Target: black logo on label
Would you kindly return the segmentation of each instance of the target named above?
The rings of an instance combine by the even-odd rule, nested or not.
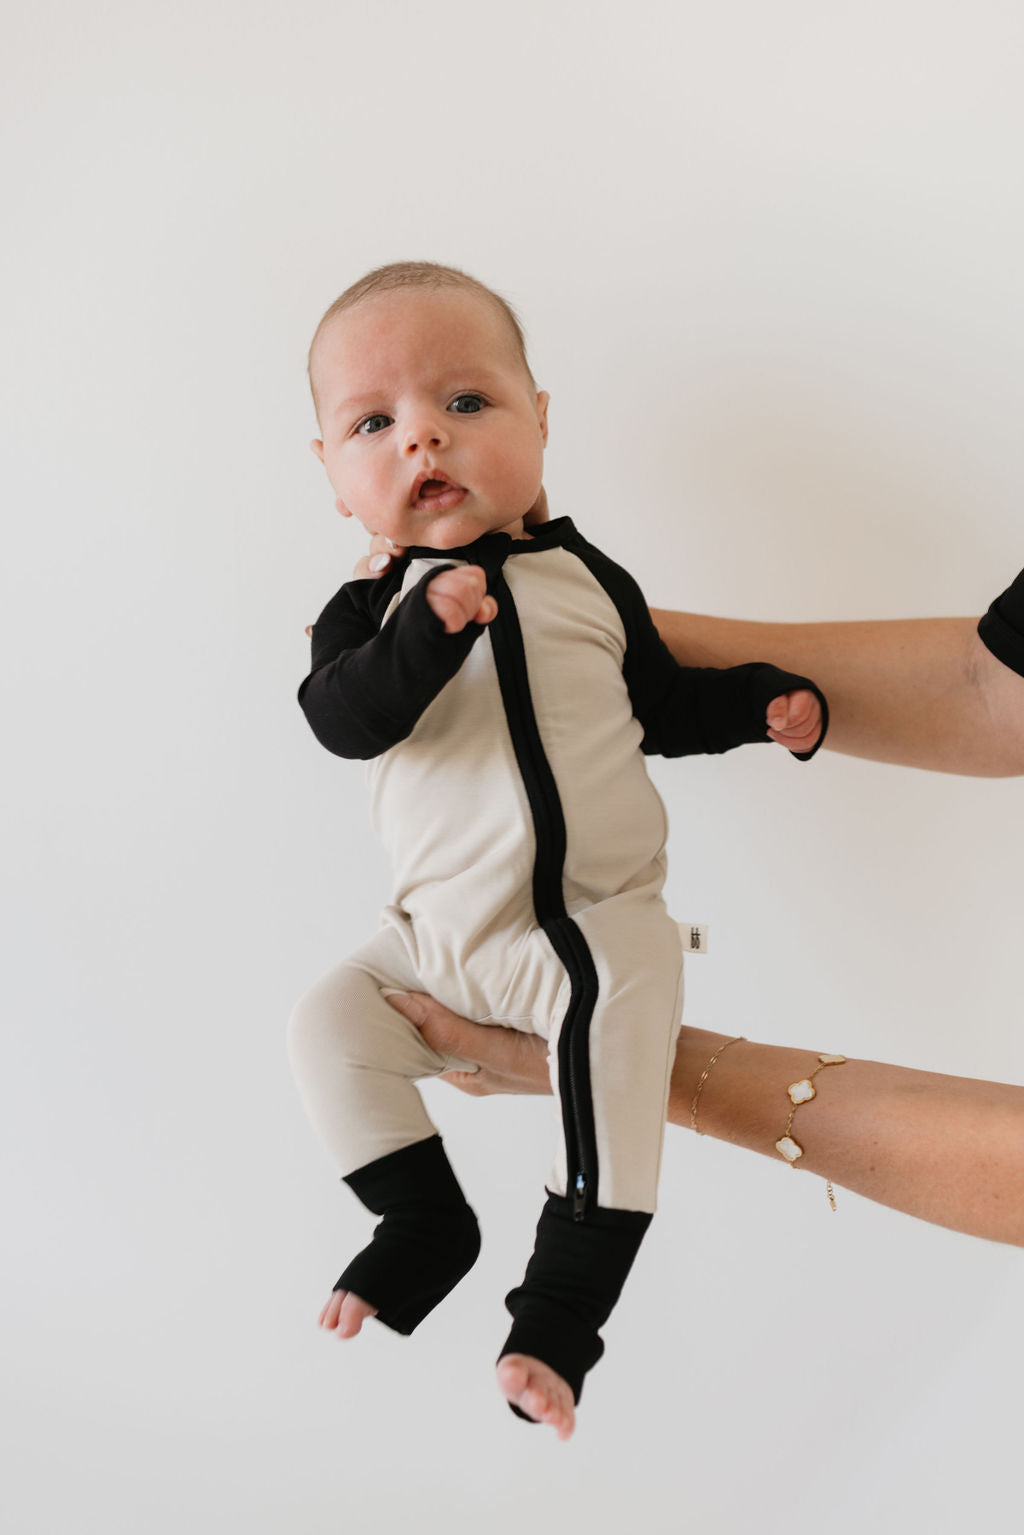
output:
[[[690,932],[690,946],[692,950],[699,950],[701,946],[701,935],[699,926],[692,926]]]

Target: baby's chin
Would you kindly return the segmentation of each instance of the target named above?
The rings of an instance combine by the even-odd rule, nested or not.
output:
[[[500,522],[495,519],[482,519],[454,514],[449,517],[439,516],[417,532],[417,537],[409,539],[411,543],[440,550],[453,549],[474,543],[477,539],[489,533],[504,531],[513,537],[523,537],[525,533],[522,516]]]

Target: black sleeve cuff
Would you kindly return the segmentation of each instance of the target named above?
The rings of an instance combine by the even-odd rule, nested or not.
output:
[[[815,747],[806,753],[790,753],[803,761],[809,760],[822,746],[828,726],[828,705],[823,693],[808,677],[783,671],[769,663],[750,663],[728,668],[674,668],[671,690],[658,711],[649,713],[643,721],[646,731],[641,750],[671,757],[695,754],[720,754],[744,745],[769,741],[766,713],[769,704],[775,697],[799,689],[808,688],[818,698],[822,709],[822,729]]]

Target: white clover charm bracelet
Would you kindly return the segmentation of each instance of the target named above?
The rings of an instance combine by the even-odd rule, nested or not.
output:
[[[787,1091],[791,1106],[783,1135],[775,1143],[775,1148],[791,1167],[795,1167],[796,1162],[804,1153],[804,1149],[791,1134],[793,1122],[797,1109],[817,1096],[813,1080],[816,1075],[828,1066],[846,1064],[846,1057],[838,1054],[820,1053],[817,1057],[819,1064],[808,1076],[790,1084]],[[826,1184],[826,1190],[832,1210],[837,1209],[830,1179]]]

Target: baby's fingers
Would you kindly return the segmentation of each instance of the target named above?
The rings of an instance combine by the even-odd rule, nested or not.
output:
[[[822,716],[820,701],[814,693],[807,689],[798,689],[774,699],[769,705],[767,712],[768,735],[773,740],[793,751],[800,752],[808,750],[815,744],[821,732]]]
[[[475,566],[466,566],[446,571],[430,579],[426,596],[428,606],[443,623],[447,634],[460,633],[476,614],[486,609],[486,580],[483,570]]]
[[[799,689],[773,699],[767,708],[767,722],[770,728],[782,732],[805,728],[810,717],[812,706],[817,706],[817,698],[808,689]]]

